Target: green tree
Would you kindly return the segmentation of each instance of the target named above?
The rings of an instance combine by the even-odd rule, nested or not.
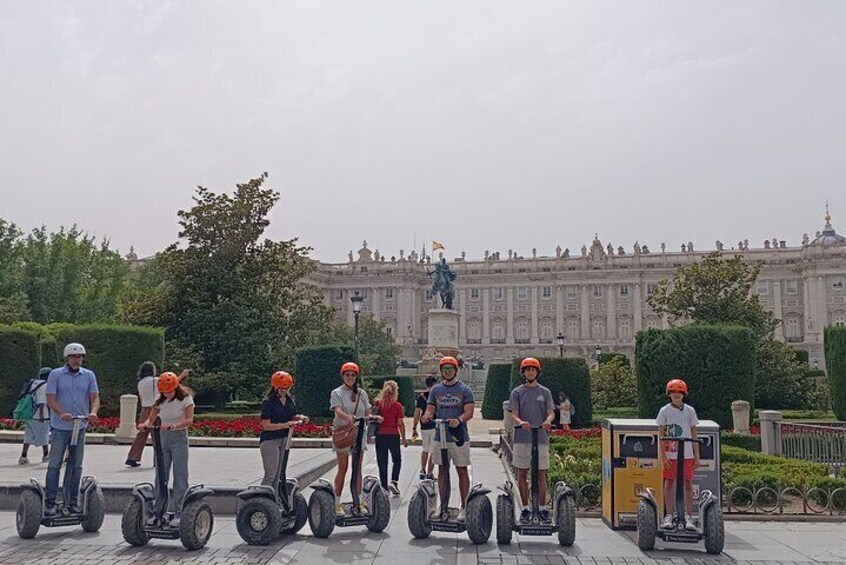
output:
[[[266,174],[236,186],[234,193],[215,193],[201,186],[197,190],[193,207],[179,212],[180,240],[159,254],[146,272],[141,272],[131,286],[133,295],[123,304],[121,311],[125,321],[138,324],[163,326],[167,328],[167,338],[175,340],[181,351],[197,355],[205,372],[228,376],[234,387],[258,394],[273,369],[292,365],[295,348],[312,343],[326,331],[333,311],[324,305],[322,293],[302,281],[315,268],[308,256],[310,248],[297,245],[297,240],[275,241],[261,238],[269,223],[268,214],[279,199],[279,193],[264,186]]]
[[[637,406],[638,400],[637,382],[634,369],[629,365],[625,356],[616,356],[598,366],[590,369],[591,393],[594,408],[601,409],[616,407],[632,407]]]
[[[681,267],[675,272],[672,282],[666,279],[661,281],[647,301],[657,314],[668,314],[674,322],[698,322],[710,324],[735,324],[748,327],[758,339],[771,335],[779,322],[761,306],[757,296],[750,293],[762,266],[746,264],[740,255],[725,259],[720,252],[711,252],[702,261],[686,267]]]
[[[762,340],[757,344],[756,357],[755,405],[761,409],[805,408],[814,403],[815,384],[813,379],[808,377],[809,366],[797,358],[795,350],[787,344],[773,340]]]
[[[26,319],[26,295],[23,289],[23,256],[21,242],[21,232],[16,225],[0,218],[0,267],[0,324],[7,324]]]
[[[359,364],[364,375],[391,375],[395,374],[401,349],[396,343],[393,337],[388,334],[384,323],[376,320],[369,316],[361,316],[359,324]],[[354,344],[354,329],[346,324],[335,322],[331,327],[326,337],[322,337],[320,341],[328,343],[335,343]]]

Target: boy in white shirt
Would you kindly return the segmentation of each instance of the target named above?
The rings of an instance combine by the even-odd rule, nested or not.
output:
[[[684,403],[688,391],[686,383],[680,379],[672,379],[666,386],[666,392],[672,401],[661,408],[655,422],[659,427],[659,433],[661,438],[698,438],[696,427],[699,423],[696,412],[693,407]],[[666,514],[661,525],[662,529],[672,529],[672,516],[675,510],[675,489],[676,485],[678,448],[679,442],[668,440],[659,443],[659,451],[662,462],[664,485],[664,497]],[[695,442],[684,442],[684,456],[685,524],[685,529],[695,532],[696,528],[692,518],[693,506],[693,482],[695,469],[699,467],[700,459],[699,444]]]

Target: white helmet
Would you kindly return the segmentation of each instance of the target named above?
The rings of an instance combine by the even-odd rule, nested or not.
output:
[[[70,343],[65,346],[63,354],[63,358],[67,359],[66,358],[70,355],[86,355],[86,352],[84,346],[78,343]]]

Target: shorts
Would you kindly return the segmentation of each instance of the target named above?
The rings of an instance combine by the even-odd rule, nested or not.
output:
[[[677,476],[677,462],[674,458],[664,463],[662,473],[663,479],[675,480]],[[694,477],[694,459],[685,459],[684,466],[684,481],[693,481]]]
[[[447,442],[447,448],[451,463],[457,467],[467,467],[471,465],[470,456],[470,442],[466,441],[459,447],[453,442]],[[440,443],[433,440],[429,452],[434,458],[435,465],[441,465],[441,456]]]
[[[531,469],[531,463],[532,445],[529,443],[513,443],[512,464],[516,469]],[[550,461],[550,452],[548,444],[538,444],[539,461],[538,470],[548,470]]]
[[[432,429],[421,429],[420,431],[422,443],[422,450],[427,453],[431,452],[432,446],[434,442],[435,430],[434,428]]]
[[[49,444],[49,421],[31,420],[27,420],[25,426],[24,443],[35,446],[44,446]]]

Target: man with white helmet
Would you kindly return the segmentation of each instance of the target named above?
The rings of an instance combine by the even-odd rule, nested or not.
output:
[[[74,416],[86,415],[89,421],[96,421],[99,408],[99,391],[95,374],[81,365],[86,352],[80,343],[69,343],[64,349],[63,355],[65,363],[62,367],[55,369],[49,374],[46,387],[47,403],[51,411],[51,446],[46,481],[45,504],[45,516],[52,516],[56,514],[56,500],[60,470],[66,450],[71,442]],[[82,420],[80,427],[77,447],[70,477],[66,476],[65,481],[70,498],[64,502],[73,512],[80,512],[77,503],[82,470],[87,422]]]

